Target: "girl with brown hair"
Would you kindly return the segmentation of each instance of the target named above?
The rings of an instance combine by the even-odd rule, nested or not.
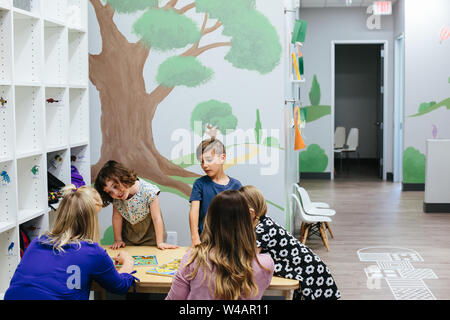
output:
[[[174,278],[171,289],[166,300],[212,300],[261,299],[264,292],[271,282],[273,270],[273,261],[269,255],[257,253],[255,234],[250,217],[248,205],[238,191],[232,190],[227,190],[216,195],[210,205],[206,217],[204,229],[201,236],[202,242],[188,251],[182,259],[180,268]]]
[[[245,199],[249,207],[249,216],[253,221],[256,232],[257,246],[261,252],[270,254],[274,261],[274,275],[280,277],[299,280],[300,284],[300,288],[294,291],[294,300],[335,300],[340,298],[340,293],[331,274],[329,269],[321,259],[306,246],[304,245],[284,228],[267,216],[267,207],[265,199],[262,193],[255,186],[244,186],[238,190]]]
[[[177,248],[177,246],[164,243],[167,236],[165,230],[158,197],[160,191],[158,187],[138,177],[134,171],[115,161],[110,160],[103,167],[98,174],[94,186],[101,196],[104,208],[113,203],[113,210],[112,223],[114,235],[114,242],[111,248],[118,249],[127,245],[134,245],[157,246],[160,250],[167,249]]]

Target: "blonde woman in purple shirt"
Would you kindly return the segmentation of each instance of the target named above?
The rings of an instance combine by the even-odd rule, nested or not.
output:
[[[274,263],[269,254],[257,254],[256,239],[247,203],[238,191],[230,190],[219,193],[213,199],[209,207],[201,237],[202,242],[188,251],[182,259],[180,268],[175,276],[166,300],[255,300],[260,299],[271,281],[274,267]]]

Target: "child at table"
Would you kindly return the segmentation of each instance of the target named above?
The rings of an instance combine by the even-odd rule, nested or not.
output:
[[[64,196],[57,210],[55,223],[51,231],[33,240],[25,252],[13,276],[9,287],[5,294],[5,300],[88,300],[92,281],[96,281],[100,286],[115,294],[125,294],[137,279],[133,275],[133,258],[126,252],[121,252],[114,259],[123,266],[117,271],[112,260],[107,253],[98,243],[99,238],[98,227],[98,213],[102,207],[102,202],[100,196],[95,189],[85,186],[75,189],[75,186],[68,186],[63,189]]]
[[[270,253],[275,263],[274,272],[275,276],[299,280],[300,284],[300,288],[295,290],[293,298],[299,300],[335,300],[340,298],[340,293],[331,274],[329,269],[320,258],[291,234],[286,229],[279,225],[266,215],[267,211],[267,206],[263,195],[255,186],[244,186],[238,190],[246,200],[249,207],[249,211],[255,227],[256,233],[257,245],[263,253]]]
[[[249,212],[248,204],[238,191],[229,190],[219,193],[212,201],[208,210],[202,235],[202,242],[187,252],[182,259],[181,264],[174,278],[166,300],[212,300],[261,299],[264,292],[271,282],[273,270],[273,261],[269,254],[257,254],[255,234]]]
[[[190,198],[191,207],[189,214],[189,219],[192,247],[200,243],[200,235],[203,230],[204,220],[206,216],[208,208],[213,198],[220,192],[228,190],[237,190],[242,186],[239,181],[226,175],[223,168],[226,158],[226,151],[222,142],[214,138],[210,138],[201,142],[196,151],[197,158],[201,163],[201,167],[206,174],[194,182]]]
[[[95,187],[101,196],[104,208],[112,202],[113,208],[112,224],[114,235],[114,242],[111,248],[118,249],[127,245],[134,245],[157,246],[160,250],[177,248],[178,246],[165,243],[167,236],[165,231],[158,198],[160,191],[158,187],[139,178],[134,171],[113,160],[109,160],[103,167],[98,174],[95,183]]]

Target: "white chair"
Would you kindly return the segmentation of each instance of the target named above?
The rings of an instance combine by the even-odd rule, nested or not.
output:
[[[344,127],[336,127],[334,135],[334,152],[335,154],[339,154],[340,160],[340,169],[342,172],[342,151],[344,147],[346,140],[346,128]]]
[[[302,222],[299,239],[301,243],[305,244],[308,237],[308,235],[315,233],[316,234],[320,233],[320,236],[328,252],[329,251],[328,240],[325,223],[328,222],[332,222],[331,218],[324,216],[314,216],[308,215],[304,212],[300,201],[296,194],[290,194],[291,212],[298,215]]]
[[[298,185],[299,184],[294,184],[294,187],[306,214],[313,216],[325,216],[330,217],[335,215],[337,211],[330,209],[327,203],[316,202],[312,202],[306,190]],[[334,239],[334,235],[328,222],[325,222],[325,227],[329,232],[331,237]]]
[[[357,128],[351,128],[347,138],[346,144],[342,150],[341,151],[341,152],[346,153],[354,152],[356,153],[358,158],[358,163],[359,161],[359,149],[358,151],[359,143],[359,129]]]
[[[334,135],[334,148],[335,150],[339,149],[343,149],[344,147],[346,136],[346,131],[345,127],[336,127]]]
[[[305,189],[301,187],[298,183],[294,183],[294,187],[303,204],[304,201],[304,208],[307,213],[309,213],[308,208],[328,209],[330,208],[329,204],[321,202],[312,202],[310,199],[309,195]]]

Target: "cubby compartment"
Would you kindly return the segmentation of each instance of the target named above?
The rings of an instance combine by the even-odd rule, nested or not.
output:
[[[41,15],[40,14],[40,0],[13,0],[13,5],[15,9],[23,10],[37,16]],[[47,0],[41,0],[44,1],[49,1]]]
[[[3,299],[4,295],[6,291],[9,287],[10,282],[18,265],[19,261],[19,239],[17,229],[17,227],[0,233],[0,255],[1,259],[0,268],[0,299]]]
[[[42,41],[41,21],[38,19],[18,12],[14,12],[14,54],[15,84],[36,84],[41,82],[42,64],[41,39]]]
[[[47,150],[52,150],[65,148],[68,144],[69,134],[67,129],[69,124],[69,114],[66,95],[67,88],[47,87],[45,89],[45,101],[46,123],[46,136]]]
[[[86,31],[87,25],[87,1],[83,0],[67,0],[66,18],[67,24],[69,28],[74,29]]]
[[[70,153],[67,148],[62,150],[47,153],[47,170],[54,176],[66,185],[71,184],[70,163]]]
[[[10,10],[11,8],[11,0],[0,0],[0,9],[5,9]]]
[[[82,144],[87,142],[89,138],[89,115],[88,100],[87,89],[81,89],[69,88],[70,112],[70,143],[72,146]]]
[[[12,42],[12,29],[11,12],[0,8],[0,84],[11,84],[11,78],[12,68],[11,70],[12,62],[12,56],[11,52]]]
[[[7,162],[0,162],[0,233],[16,227],[16,206],[17,205],[16,198],[16,175],[13,161],[9,161]]]
[[[44,21],[44,54],[45,58],[44,79],[45,84],[56,84],[65,85],[67,82],[67,67],[68,53],[67,30],[64,26],[58,25],[52,22]]]
[[[15,89],[15,108],[16,130],[16,153],[18,157],[23,157],[32,154],[39,153],[43,148],[43,140],[44,132],[43,123],[44,113],[42,93],[40,87],[28,86],[17,86]]]
[[[47,173],[46,170],[47,170],[44,156],[41,155],[17,160],[18,190],[18,205],[19,203],[18,220],[19,224],[23,223],[42,215],[47,208],[47,186],[45,185]]]
[[[88,56],[86,55],[87,47],[87,34],[83,32],[74,31],[69,29],[68,37],[69,55],[69,74],[68,79],[69,85],[76,85],[87,86],[88,72]]]
[[[47,216],[43,215],[38,217],[37,217],[26,222],[22,224],[20,224],[20,228],[24,231],[30,240],[31,241],[40,236],[44,234],[48,231],[48,220]]]
[[[72,166],[76,168],[86,184],[87,185],[91,184],[90,162],[89,147],[88,145],[84,145],[80,146],[71,148],[71,168],[73,171]]]
[[[42,4],[43,8],[43,18],[49,21],[54,21],[63,24],[65,23],[67,6],[67,0],[59,0],[55,1],[53,0],[47,1],[49,0],[44,0]]]
[[[0,161],[10,159],[12,159],[14,155],[13,153],[14,137],[14,106],[13,102],[11,98],[12,97],[11,90],[12,92],[11,86],[0,86]]]

